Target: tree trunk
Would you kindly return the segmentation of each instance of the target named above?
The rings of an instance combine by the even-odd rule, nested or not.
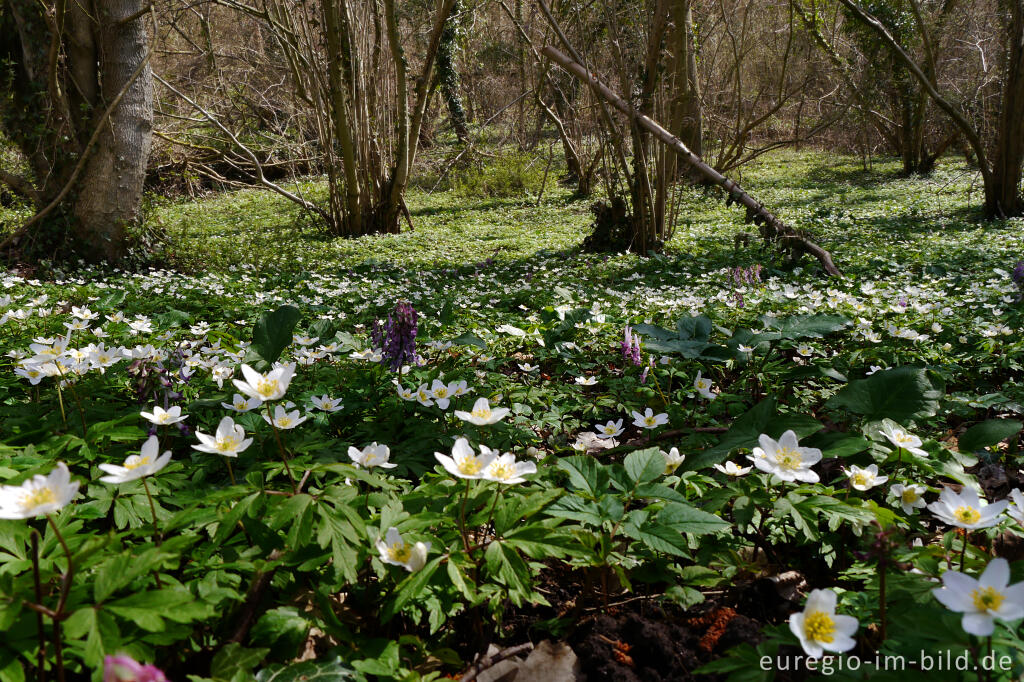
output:
[[[442,95],[447,106],[452,126],[460,143],[467,144],[469,136],[466,113],[461,96],[461,80],[456,61],[462,19],[461,15],[462,11],[461,0],[457,0],[452,8],[451,14],[442,32],[438,50],[438,78]]]
[[[696,65],[696,53],[694,48],[691,0],[672,0],[670,9],[673,28],[670,41],[673,56],[670,77],[676,94],[670,101],[670,128],[697,156],[703,156],[702,136],[703,132],[703,122],[698,75]]]
[[[96,3],[58,2],[53,6],[21,0],[6,0],[0,15],[0,75],[11,83],[10,96],[0,99],[0,126],[26,157],[32,169],[36,215],[4,242],[5,249],[26,237],[33,250],[49,255],[52,250],[94,261],[116,262],[126,254],[125,228],[137,218],[152,139],[152,75],[148,65],[146,15],[143,0],[104,0]],[[48,229],[43,219],[53,222]]]
[[[1024,202],[1020,189],[1024,159],[1024,0],[1010,0],[1008,9],[1010,17],[1006,38],[1002,102],[996,148],[993,160],[993,180],[991,190],[986,192],[986,201],[989,214],[1012,216],[1024,214]]]
[[[109,122],[97,121],[102,130],[95,149],[89,157],[80,182],[73,211],[76,218],[72,226],[87,259],[116,262],[125,255],[125,228],[137,219],[152,139],[153,86],[150,68],[146,63],[147,33],[140,13],[143,9],[143,0],[105,0],[96,6],[99,23],[97,35],[99,69],[102,76],[100,89],[102,102],[110,102],[124,89],[121,100],[111,113]],[[141,67],[142,75],[133,79],[133,75]]]

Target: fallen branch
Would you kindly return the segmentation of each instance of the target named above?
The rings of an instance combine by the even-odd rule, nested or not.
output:
[[[636,124],[652,133],[654,137],[677,153],[688,164],[710,182],[724,189],[728,194],[727,203],[738,202],[746,208],[746,221],[757,224],[763,237],[768,241],[775,242],[795,254],[805,252],[815,257],[830,276],[840,277],[841,273],[833,262],[829,252],[783,222],[737,184],[706,163],[680,140],[649,117],[638,112],[634,107],[605,85],[593,74],[552,46],[545,46],[541,52],[568,72],[589,85],[595,94],[632,119]]]
[[[529,642],[523,644],[511,647],[503,650],[491,656],[482,659],[473,665],[471,669],[461,678],[461,682],[472,682],[482,672],[487,669],[508,658],[533,649],[534,645]]]

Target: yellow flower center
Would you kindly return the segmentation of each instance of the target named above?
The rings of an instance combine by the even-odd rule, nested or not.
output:
[[[216,439],[215,448],[220,452],[230,452],[235,450],[239,444],[239,439],[231,435]]]
[[[480,462],[475,456],[467,456],[458,460],[457,465],[460,473],[471,476],[479,473],[482,467]]]
[[[829,614],[821,611],[815,611],[806,615],[804,621],[804,627],[805,635],[808,640],[830,643],[834,640],[834,634],[836,629],[835,622]]]
[[[489,473],[491,477],[501,480],[507,480],[513,477],[515,473],[514,469],[511,465],[495,463],[491,465]]]
[[[150,456],[131,456],[125,460],[124,467],[129,470],[133,470],[150,463]]]
[[[404,542],[396,542],[387,547],[387,552],[390,559],[402,563],[407,563],[411,557],[411,548]]]
[[[259,394],[265,398],[268,398],[273,395],[278,391],[278,381],[264,378],[257,381],[256,389]]]
[[[985,588],[979,588],[972,591],[972,598],[974,605],[978,611],[998,610],[1001,604],[1004,600],[1005,596],[993,587],[987,587]]]
[[[24,495],[21,501],[23,506],[29,509],[56,502],[56,496],[52,489],[48,487],[42,487]]]
[[[247,401],[243,400],[239,400],[234,403],[235,409],[240,411],[248,407]]]
[[[471,416],[482,419],[486,419],[490,418],[492,413],[489,408],[482,408],[478,409],[471,410]]]
[[[914,488],[908,488],[903,490],[901,494],[901,498],[902,502],[910,504],[918,500],[919,496]]]
[[[669,475],[673,474],[679,464],[667,462],[664,471],[664,475]]]
[[[656,420],[653,416],[651,417],[645,417],[644,420],[645,425],[649,426],[653,426],[656,425]]]
[[[787,447],[779,447],[775,455],[776,462],[781,468],[793,470],[800,469],[803,461],[802,456],[798,450]]]
[[[377,458],[376,453],[370,452],[365,454],[363,462],[364,466],[370,467],[376,463]]]
[[[980,512],[971,506],[965,505],[957,508],[954,513],[954,517],[962,523],[972,525],[978,522],[981,516]]]
[[[290,426],[293,422],[292,418],[288,416],[283,416],[277,419],[277,425],[282,428],[286,428]]]
[[[872,477],[868,474],[864,472],[857,472],[852,478],[852,482],[854,486],[867,486],[870,484]]]
[[[435,397],[440,398],[444,398],[448,396],[448,392],[447,389],[442,387],[435,390],[434,393]]]

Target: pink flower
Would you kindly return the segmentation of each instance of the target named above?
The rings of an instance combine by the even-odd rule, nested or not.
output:
[[[120,655],[116,656],[105,656],[102,682],[168,682],[163,672],[153,665],[147,664],[141,664],[127,656]]]

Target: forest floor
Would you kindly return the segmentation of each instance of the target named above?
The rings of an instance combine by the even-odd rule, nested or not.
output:
[[[877,670],[877,655],[948,651],[979,658],[990,647],[1013,664],[991,680],[1010,680],[1024,671],[1024,645],[1018,625],[1000,626],[993,641],[978,639],[931,591],[954,566],[974,577],[1003,557],[1021,581],[1024,500],[1009,502],[1024,483],[1020,453],[1024,414],[1022,286],[1013,269],[1024,256],[1024,221],[982,222],[975,174],[953,158],[927,178],[901,178],[896,163],[793,152],[762,157],[738,178],[764,204],[831,251],[844,278],[826,279],[812,260],[790,266],[755,240],[737,248],[743,213],[702,188],[680,188],[678,227],[662,255],[581,253],[592,204],[549,182],[539,203],[536,170],[523,182],[464,182],[451,191],[409,194],[415,230],[354,240],[327,239],[284,199],[250,189],[189,200],[148,199],[145,234],[159,235],[165,267],[133,271],[25,269],[0,275],[0,480],[17,487],[64,461],[82,488],[51,520],[0,520],[0,681],[33,676],[41,616],[62,608],[65,666],[81,676],[118,651],[158,664],[173,679],[215,680],[402,679],[463,674],[487,647],[569,646],[588,680],[693,680],[696,667],[721,680],[799,679],[808,672],[758,667],[808,649],[786,626],[814,588],[838,591],[838,612],[857,617],[859,628],[847,654],[882,679],[914,679]],[[98,467],[138,453],[151,432],[174,459],[144,479],[104,485]],[[945,517],[921,506],[972,490],[1007,513],[962,533]],[[248,443],[230,459],[201,446],[230,419]],[[270,380],[252,372],[281,360],[266,403],[253,407],[235,392]],[[515,454],[518,479],[491,467],[487,447]],[[488,464],[483,478],[446,458],[468,448]],[[181,423],[153,422],[154,405],[182,410]],[[393,371],[381,357],[411,344],[414,325],[417,358],[399,355]],[[757,448],[800,460],[789,469],[756,456]],[[373,340],[374,323],[391,316],[388,344]],[[79,570],[66,579],[59,529]],[[45,534],[36,565],[28,527]],[[916,507],[896,489],[921,485]],[[0,499],[12,506],[41,498],[17,493]],[[296,188],[315,197],[325,189],[312,179]],[[22,608],[32,598],[50,606]]]

